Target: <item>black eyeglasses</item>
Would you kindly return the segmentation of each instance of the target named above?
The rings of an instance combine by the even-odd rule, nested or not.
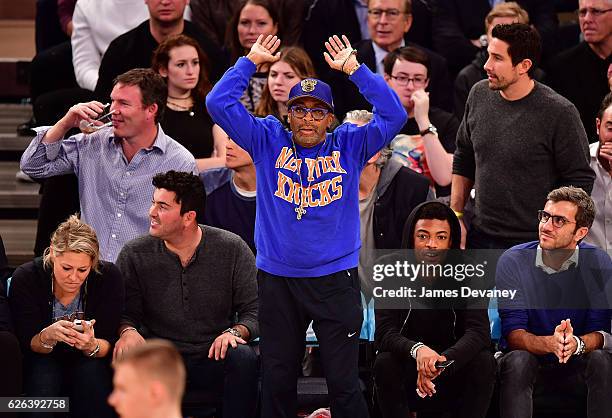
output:
[[[573,223],[577,223],[574,221],[570,221],[564,217],[559,215],[553,215],[543,210],[538,210],[538,218],[541,223],[545,224],[548,220],[552,218],[552,223],[555,228],[561,228],[566,224]]]
[[[577,12],[580,18],[585,18],[588,12],[589,13],[594,17],[597,18],[610,11],[612,11],[612,8],[604,9],[589,8],[585,8],[583,9],[579,9],[578,12]]]
[[[423,86],[426,82],[428,77],[422,76],[409,77],[405,76],[394,76],[392,75],[389,77],[396,81],[397,84],[401,86],[407,86],[411,81],[415,87],[419,87]]]
[[[292,115],[300,119],[304,119],[309,112],[313,119],[319,121],[323,119],[327,116],[330,111],[324,108],[307,108],[303,106],[297,105],[290,108]]]
[[[372,19],[376,20],[380,20],[383,14],[386,15],[387,19],[391,21],[398,20],[399,16],[406,13],[394,8],[390,9],[383,9],[375,8],[368,10],[368,14]]]

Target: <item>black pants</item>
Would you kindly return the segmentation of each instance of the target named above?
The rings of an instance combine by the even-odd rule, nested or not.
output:
[[[216,394],[222,403],[223,418],[250,418],[255,417],[258,397],[258,360],[257,355],[252,347],[248,345],[239,345],[236,349],[228,347],[225,360],[216,361],[205,356],[184,356],[187,375],[187,391],[209,391]]]
[[[596,350],[579,357],[572,357],[567,364],[553,363],[541,363],[535,355],[523,350],[514,350],[504,355],[501,359],[499,367],[500,391],[500,418],[530,418],[533,414],[533,396],[536,386],[550,388],[561,397],[566,393],[571,393],[586,385],[587,389],[587,418],[612,418],[612,354],[603,350]]]
[[[22,357],[19,345],[15,336],[11,333],[7,331],[0,331],[0,371],[1,376],[0,381],[0,397],[15,397],[22,396]],[[2,413],[1,416],[5,418],[19,418],[20,413]],[[1,285],[0,290],[4,290]]]
[[[71,215],[80,211],[78,180],[75,174],[64,175],[51,177],[43,180],[40,191],[42,195],[39,208],[36,238],[34,252],[36,256],[41,256],[50,243],[50,237],[60,224],[66,220]]]
[[[418,411],[418,416],[474,418],[482,418],[486,416],[495,383],[496,364],[492,354],[489,350],[482,350],[460,369],[449,368],[434,380],[436,387],[436,393],[433,397],[421,399],[417,397],[416,392],[417,373],[415,360],[387,352],[382,352],[378,354],[375,361],[374,372],[378,405],[383,418],[404,418],[409,417],[411,411]]]
[[[112,418],[116,416],[114,411],[106,401],[112,390],[112,372],[108,358],[89,358],[81,354],[55,353],[46,355],[33,353],[24,359],[25,381],[25,396],[44,397],[68,396],[70,400],[70,412],[69,417],[80,418]],[[53,414],[36,412],[23,415],[26,417],[52,418]]]
[[[297,381],[304,352],[306,329],[311,319],[320,347],[321,359],[329,391],[332,417],[337,418],[355,418],[368,417],[367,405],[360,390],[358,371],[359,336],[363,319],[357,270],[353,268],[325,276],[308,278],[294,278],[280,277],[258,270],[259,316],[261,339],[260,344],[263,375],[262,418],[294,418],[297,413]]]

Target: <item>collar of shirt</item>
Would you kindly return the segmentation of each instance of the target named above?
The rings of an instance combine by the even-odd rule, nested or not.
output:
[[[169,142],[169,138],[164,132],[160,124],[158,122],[157,127],[157,135],[154,142],[151,147],[143,149],[150,150],[155,148],[159,149],[162,153],[166,152]],[[113,142],[118,143],[123,138],[119,137],[115,137],[114,135],[110,135],[108,139],[109,143]]]
[[[373,50],[374,50],[376,66],[376,70],[379,75],[384,76],[384,66],[383,61],[386,56],[388,52],[380,47],[374,42],[372,41]],[[401,47],[405,46],[405,41],[402,37],[401,44],[397,47]]]
[[[169,249],[166,244],[161,238],[160,241],[162,252],[167,254],[176,260],[178,264],[182,268],[186,268],[193,264],[193,263],[197,262],[199,254],[204,250],[205,240],[205,229],[203,225],[197,224],[202,232],[201,238],[198,244],[187,265],[187,266],[183,267],[179,255]]]
[[[570,266],[574,265],[578,267],[579,252],[579,248],[580,247],[576,246],[575,250],[571,256],[564,262],[558,270],[556,270],[544,264],[542,256],[542,248],[538,245],[537,249],[535,262],[535,266],[542,269],[546,273],[550,275],[568,270]]]

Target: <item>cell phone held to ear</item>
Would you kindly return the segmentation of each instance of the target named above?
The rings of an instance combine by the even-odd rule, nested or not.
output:
[[[91,326],[91,321],[83,320],[79,319],[75,319],[73,322],[73,329],[79,332],[84,332],[84,329],[83,324],[85,323],[89,326]]]
[[[448,360],[446,361],[437,361],[435,364],[435,368],[438,369],[444,369],[453,364],[454,362],[454,360]]]

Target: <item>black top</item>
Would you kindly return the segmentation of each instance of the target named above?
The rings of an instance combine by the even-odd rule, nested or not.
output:
[[[489,322],[486,309],[477,309],[479,305],[475,305],[470,309],[443,308],[413,309],[375,309],[376,322],[375,341],[378,350],[392,353],[404,359],[410,359],[410,350],[417,342],[421,342],[445,356],[450,360],[455,360],[452,370],[460,369],[482,350],[487,349],[490,345]],[[414,241],[413,236],[415,223],[420,219],[420,212],[425,206],[435,204],[442,205],[449,213],[451,232],[451,248],[455,249],[459,248],[461,235],[459,222],[451,211],[449,207],[438,202],[426,202],[415,207],[406,221],[403,232],[402,248],[414,248]],[[389,262],[393,259],[394,255],[390,255],[380,260]]]
[[[17,268],[14,273],[11,281],[9,302],[15,327],[15,331],[24,355],[32,353],[30,343],[33,336],[52,323],[52,314],[51,271],[44,268],[41,256]],[[92,270],[82,288],[87,287],[87,294],[84,308],[86,320],[96,319],[96,323],[94,327],[96,337],[104,339],[112,343],[116,341],[120,317],[123,310],[124,298],[124,291],[122,275],[118,269],[113,263],[102,261],[99,274]],[[71,352],[76,353],[79,351],[64,344],[58,344],[52,354]]]
[[[382,194],[378,196],[375,204],[373,216],[373,230],[376,249],[395,249],[400,248],[402,241],[402,234],[405,223],[412,210],[421,203],[427,200],[429,193],[429,179],[422,175],[402,166],[395,173],[391,181]],[[391,159],[382,169],[380,183],[387,170],[393,170],[393,164],[400,164]]]
[[[96,97],[105,103],[109,99],[115,77],[131,69],[138,68],[150,68],[153,54],[159,44],[151,35],[148,19],[135,28],[115,38],[109,45],[102,59],[99,71],[99,76],[95,91]],[[188,21],[184,21],[184,28],[183,33],[195,39],[208,57],[211,67],[208,72],[212,81],[217,81],[228,66],[226,55],[194,25]]]
[[[433,16],[433,38],[434,48],[448,60],[451,73],[456,74],[474,58],[479,49],[470,42],[471,39],[478,39],[485,31],[485,19],[491,8],[489,0],[437,0],[437,8]],[[555,54],[558,25],[558,21],[555,10],[555,2],[551,0],[517,0],[518,4],[528,12],[530,21],[537,29],[542,39],[544,59]]]
[[[0,331],[8,331],[12,329],[11,319],[8,301],[6,297],[6,291],[4,282],[0,280]]]
[[[438,108],[431,107],[429,113],[430,122],[438,129],[438,137],[442,145],[446,152],[452,154],[455,152],[456,144],[456,137],[459,126],[459,122],[454,115]],[[400,134],[413,135],[418,135],[420,131],[414,118],[410,118],[400,132]],[[435,184],[436,194],[438,197],[450,195],[450,185],[443,187]]]
[[[595,119],[602,100],[609,91],[607,72],[608,67],[612,61],[612,54],[605,59],[603,59],[596,55],[585,41],[578,45],[561,53],[555,60],[549,71],[548,81],[550,86],[573,103],[579,111],[589,142],[594,142],[598,141],[595,127]]]
[[[211,156],[214,148],[214,141],[212,133],[213,122],[207,112],[203,103],[196,103],[190,111],[175,111],[166,106],[162,120],[161,125],[165,133],[185,147],[193,154],[195,158],[206,158]]]

